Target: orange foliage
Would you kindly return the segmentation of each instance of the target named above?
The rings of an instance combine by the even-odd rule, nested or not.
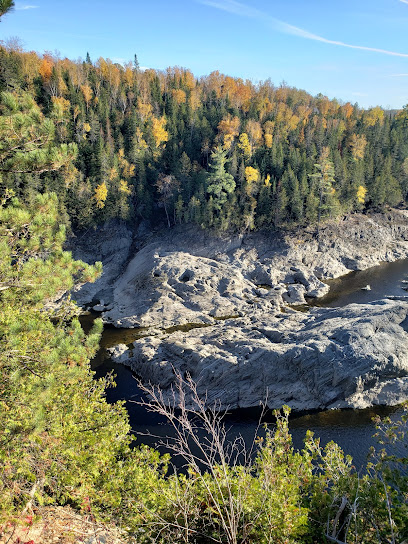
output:
[[[86,104],[87,109],[88,108],[93,96],[93,92],[89,85],[83,85],[80,87]]]
[[[44,56],[44,57],[39,68],[39,73],[45,83],[49,81],[52,74],[53,64],[52,59],[48,56]]]
[[[353,113],[354,109],[350,102],[348,102],[342,106],[341,109],[346,119],[349,119]]]

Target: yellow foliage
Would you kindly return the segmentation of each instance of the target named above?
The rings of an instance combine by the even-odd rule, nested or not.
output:
[[[250,166],[249,166],[245,168],[245,177],[246,181],[250,184],[250,183],[259,181],[260,174],[258,170]]]
[[[367,191],[367,190],[365,187],[360,185],[358,188],[356,195],[357,199],[357,200],[360,204],[364,204]]]
[[[129,178],[133,177],[135,173],[135,166],[136,165],[128,163],[124,166],[123,171],[122,173],[124,177]]]
[[[152,111],[152,107],[150,104],[140,103],[138,106],[139,115],[143,121],[150,116]]]
[[[294,115],[292,115],[289,120],[288,122],[289,130],[291,130],[292,131],[296,129],[300,121],[300,119],[298,116]]]
[[[364,123],[368,126],[374,126],[378,121],[381,125],[382,124],[384,116],[384,110],[383,111],[379,106],[372,108],[365,113],[364,118]]]
[[[52,100],[53,106],[53,116],[59,121],[63,121],[70,107],[70,102],[62,97],[57,97],[53,96],[51,100]]]
[[[330,103],[329,99],[325,96],[323,96],[317,100],[317,106],[321,115],[324,117],[328,114],[330,107]]]
[[[275,126],[275,122],[273,121],[266,121],[263,126],[265,134],[273,134]]]
[[[124,79],[128,87],[129,87],[132,85],[133,81],[133,72],[131,63],[128,63],[125,68],[124,77]]]
[[[58,78],[58,90],[61,95],[63,95],[67,93],[68,92],[68,88],[63,78],[61,76],[59,77]]]
[[[172,92],[173,98],[176,103],[180,105],[180,104],[184,104],[186,101],[186,92],[181,89],[173,89]]]
[[[268,149],[272,148],[273,138],[272,134],[265,134],[264,137],[265,141],[265,145]]]
[[[218,131],[218,135],[219,139],[223,140],[225,150],[230,148],[235,137],[238,136],[239,132],[240,121],[238,117],[234,117],[229,114],[221,120],[217,127]]]
[[[95,192],[94,196],[96,201],[96,206],[100,209],[101,209],[105,206],[105,202],[107,197],[107,193],[108,193],[106,185],[104,181],[103,183],[99,185],[95,188]]]
[[[271,178],[270,174],[267,174],[267,175],[264,182],[265,186],[268,187],[271,185]]]
[[[191,91],[190,100],[190,106],[192,111],[196,111],[200,106],[201,105],[200,96],[199,90],[196,88]]]
[[[184,70],[183,78],[185,87],[189,89],[190,90],[194,89],[196,85],[196,81],[194,76],[192,72],[188,70],[186,70],[185,72]]]
[[[118,172],[116,168],[114,167],[113,166],[110,170],[109,175],[109,180],[112,181],[118,177]]]
[[[78,179],[79,175],[79,173],[75,166],[72,163],[66,170],[64,173],[64,179],[65,187],[67,188],[71,186],[73,182],[74,182]]]
[[[83,85],[80,87],[82,92],[87,108],[93,96],[93,92],[90,86],[88,85]]]
[[[288,123],[288,122],[292,115],[292,111],[285,103],[281,102],[277,104],[276,113],[276,123]]]
[[[163,143],[167,142],[169,138],[168,132],[165,129],[166,121],[164,117],[158,119],[153,116],[152,123],[152,129],[153,135],[155,142],[156,147],[159,147]]]
[[[312,112],[311,108],[308,107],[302,104],[296,108],[296,112],[299,117],[299,118],[303,120],[303,124],[307,124],[306,123],[309,117]]]
[[[260,144],[262,141],[263,134],[261,126],[259,122],[251,119],[247,122],[246,129],[246,133],[247,133],[252,146]]]
[[[143,133],[141,129],[139,128],[137,128],[135,134],[135,143],[138,151],[142,151],[148,148],[148,146],[146,142],[143,137]]]
[[[90,124],[86,122],[83,124],[83,128],[86,133],[90,132],[91,128]]]
[[[234,137],[232,134],[225,134],[223,139],[224,141],[223,146],[225,150],[229,150],[231,148]]]
[[[365,135],[361,135],[353,134],[351,138],[350,144],[352,155],[355,161],[356,160],[363,159],[364,157],[365,148],[367,144],[367,141]]]
[[[127,195],[129,195],[131,194],[131,190],[128,185],[128,183],[124,180],[120,180],[119,187],[119,191]]]
[[[248,158],[251,156],[252,150],[251,145],[249,141],[248,135],[246,133],[242,133],[239,138],[238,147],[241,151],[244,156],[244,158]]]
[[[78,105],[75,105],[74,108],[73,113],[74,121],[75,121],[79,114],[80,113],[80,109]]]

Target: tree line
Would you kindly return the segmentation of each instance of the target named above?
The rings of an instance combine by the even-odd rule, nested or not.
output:
[[[58,195],[61,218],[75,229],[89,227],[116,217],[133,222],[163,220],[169,225],[191,221],[205,228],[244,230],[308,224],[352,211],[377,210],[406,203],[408,191],[408,108],[390,112],[376,106],[367,110],[320,95],[314,97],[302,90],[266,81],[258,84],[214,72],[198,79],[187,69],[175,67],[162,71],[140,69],[138,59],[121,66],[107,59],[70,61],[49,53],[26,52],[15,41],[0,47],[0,89],[20,97],[22,101],[34,100],[46,122],[51,123],[55,142],[68,150],[76,148],[77,154],[68,171],[33,172],[27,167],[7,174],[7,157],[2,161],[3,183],[18,189],[18,195],[28,201],[35,192],[54,192]],[[3,115],[10,113],[3,101]]]

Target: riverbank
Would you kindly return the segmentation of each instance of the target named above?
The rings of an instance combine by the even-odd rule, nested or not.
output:
[[[340,221],[325,224],[317,237],[308,229],[285,233],[256,233],[243,236],[217,236],[194,228],[133,236],[124,226],[95,233],[82,244],[77,244],[75,256],[87,260],[103,260],[105,273],[96,285],[86,286],[73,296],[82,304],[90,304],[101,311],[104,321],[119,327],[138,328],[141,338],[127,345],[121,344],[111,351],[115,360],[128,365],[144,379],[160,385],[164,391],[170,391],[175,371],[193,376],[210,402],[217,398],[230,408],[256,406],[268,396],[269,407],[279,407],[285,403],[298,410],[343,407],[361,408],[375,404],[397,404],[406,399],[408,368],[407,302],[383,301],[341,310],[314,309],[306,314],[295,312],[287,304],[303,304],[306,297],[319,297],[328,292],[328,286],[321,280],[340,276],[347,272],[408,256],[408,220],[406,211],[393,211],[388,214],[367,216],[355,214]]]

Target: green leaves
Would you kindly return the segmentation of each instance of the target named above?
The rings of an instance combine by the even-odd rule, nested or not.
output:
[[[70,165],[77,155],[77,147],[75,143],[54,145],[55,126],[52,120],[45,117],[32,97],[27,93],[14,93],[2,92],[0,98],[1,113],[0,118],[0,172],[9,173],[39,173],[49,171],[55,171],[65,166]]]

